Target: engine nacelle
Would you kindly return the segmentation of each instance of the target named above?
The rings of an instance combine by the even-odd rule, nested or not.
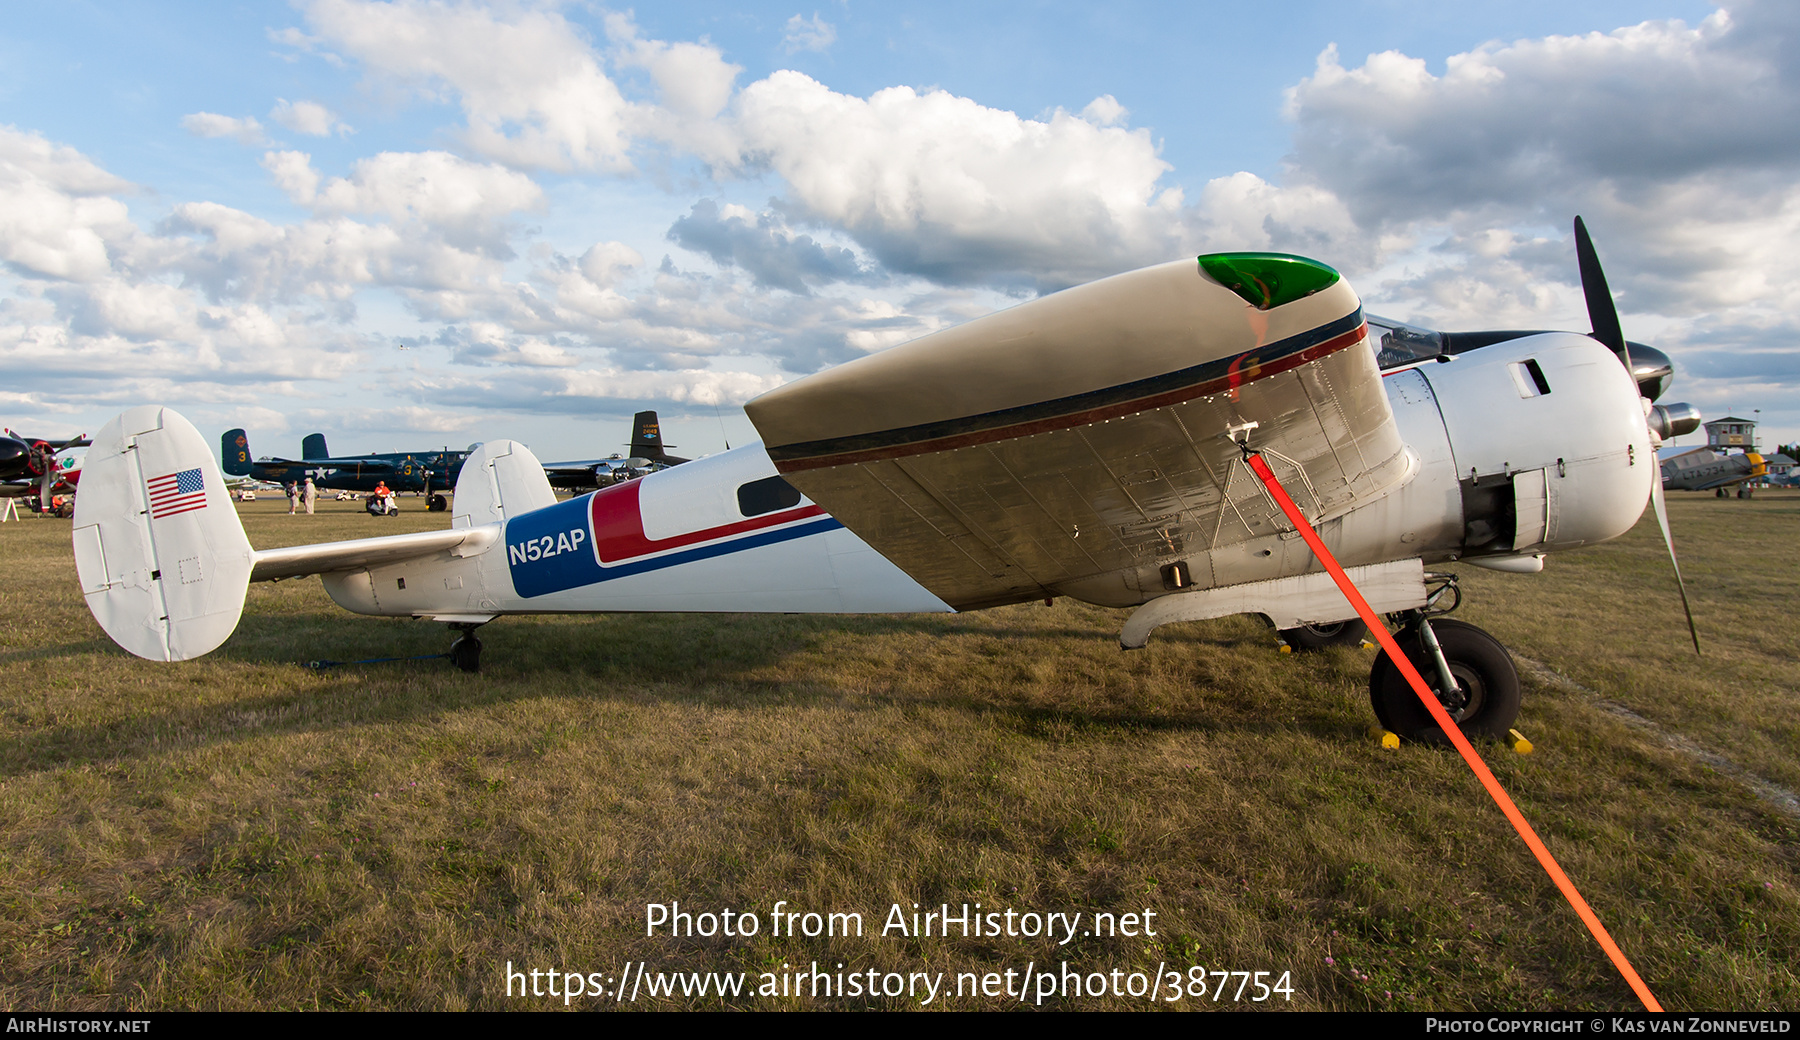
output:
[[[1427,560],[1472,557],[1530,556],[1605,541],[1622,535],[1638,522],[1659,472],[1640,394],[1615,356],[1590,337],[1569,333],[1547,333],[1504,342],[1385,377],[1389,394],[1405,438],[1423,460],[1413,512],[1437,508],[1437,522],[1415,515],[1413,529],[1429,532],[1420,547]]]

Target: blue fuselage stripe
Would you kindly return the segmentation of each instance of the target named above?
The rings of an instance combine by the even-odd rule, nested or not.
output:
[[[608,565],[599,563],[593,551],[585,545],[568,560],[551,557],[527,562],[514,559],[509,551],[510,570],[516,593],[522,598],[531,598],[723,556],[840,529],[843,525],[831,516],[821,516],[792,526],[763,530],[732,539],[661,555]],[[509,547],[538,534],[538,524],[530,524],[534,514],[527,514],[508,524],[507,539]],[[540,513],[553,513],[574,503],[567,503]],[[586,498],[574,500],[586,508]],[[514,523],[525,529],[515,533]]]

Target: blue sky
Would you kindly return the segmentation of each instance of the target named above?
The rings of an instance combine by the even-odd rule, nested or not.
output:
[[[1447,328],[1585,327],[1567,224],[1580,211],[1593,229],[1632,337],[1664,347],[1678,362],[1674,392],[1713,416],[1761,408],[1766,443],[1800,438],[1792,291],[1800,154],[1800,17],[1772,3],[1324,3],[1244,4],[662,4],[637,10],[581,4],[309,3],[40,5],[13,12],[0,33],[0,358],[0,422],[39,435],[91,431],[128,404],[168,402],[210,433],[245,425],[257,453],[292,453],[302,434],[322,429],[338,451],[386,450],[514,436],[550,458],[614,451],[634,410],[656,406],[684,455],[751,439],[741,402],[778,383],[1068,284],[1183,255],[1232,248],[1293,250],[1344,269],[1374,312]]]

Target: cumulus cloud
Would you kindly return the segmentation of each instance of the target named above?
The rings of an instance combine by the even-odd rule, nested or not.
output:
[[[137,235],[124,204],[112,195],[130,190],[128,183],[114,177],[71,148],[52,144],[39,135],[0,125],[0,258],[14,271],[31,276],[82,281],[101,279],[111,268],[113,250]]]
[[[561,171],[590,170],[621,172],[632,169],[629,151],[639,106],[627,101],[589,43],[555,10],[511,7],[499,12],[471,5],[450,5],[409,0],[380,4],[343,0],[313,0],[302,5],[316,39],[353,57],[382,85],[428,97],[453,93],[468,121],[462,137],[473,151],[510,165]]]
[[[891,270],[949,284],[1021,282],[1052,288],[1165,258],[1182,236],[1183,194],[1158,183],[1170,166],[1159,158],[1148,131],[1098,125],[1060,110],[1047,121],[1031,120],[938,90],[923,94],[906,87],[887,88],[866,99],[838,93],[800,73],[783,70],[744,88],[737,101],[738,165],[769,167],[790,187],[786,202],[795,217],[843,229]]]
[[[249,117],[236,118],[209,112],[198,112],[184,116],[181,121],[182,127],[190,133],[203,138],[231,138],[245,145],[260,145],[265,139],[262,127],[256,119]]]
[[[521,169],[630,171],[633,149],[645,144],[672,146],[732,175],[778,174],[788,187],[779,209],[797,226],[838,229],[893,272],[950,283],[1050,289],[1179,254],[1193,233],[1181,190],[1160,183],[1168,170],[1147,130],[1125,127],[1126,111],[1113,97],[1099,97],[1078,115],[1060,111],[1037,121],[942,92],[891,88],[863,98],[838,93],[797,72],[778,72],[738,91],[734,66],[712,44],[644,39],[627,15],[604,18],[609,49],[604,53],[556,11],[527,8],[488,9],[416,2],[370,5],[348,0],[317,0],[303,6],[316,37],[354,57],[380,82],[459,103],[467,119],[464,142],[488,159]],[[649,76],[654,97],[628,101],[615,75],[641,72]],[[792,23],[806,40],[823,40],[830,26],[815,16]],[[793,287],[796,275],[758,266],[767,284]],[[703,250],[744,264],[748,256],[713,240]]]
[[[385,152],[356,162],[349,177],[333,178],[318,188],[311,204],[321,213],[381,215],[398,222],[418,222],[462,247],[507,255],[505,221],[515,213],[541,208],[543,192],[530,177],[496,164],[473,163],[445,152]]]
[[[836,40],[836,28],[822,19],[815,12],[809,19],[795,13],[788,21],[783,40],[784,48],[788,54],[804,51],[825,52]]]
[[[310,156],[306,153],[297,151],[271,151],[264,154],[261,164],[281,190],[293,201],[302,205],[311,205],[316,198],[320,179],[319,174],[312,168]]]
[[[1650,22],[1612,32],[1494,44],[1449,58],[1443,76],[1432,76],[1423,60],[1394,52],[1372,55],[1357,69],[1342,68],[1334,47],[1321,54],[1314,74],[1289,92],[1288,109],[1296,124],[1296,159],[1309,175],[1341,192],[1366,219],[1466,208],[1486,202],[1529,205],[1562,183],[1607,179],[1630,191],[1716,169],[1785,167],[1800,156],[1800,136],[1779,129],[1793,125],[1800,101],[1789,82],[1799,70],[1779,41],[1793,36],[1798,19],[1790,5],[1738,4],[1691,28],[1678,21]]]
[[[586,251],[579,260],[579,269],[590,282],[601,287],[611,287],[631,272],[643,266],[643,257],[636,250],[621,242],[609,241],[595,244]]]
[[[1800,231],[1800,11],[1785,3],[1737,2],[1691,27],[1679,21],[1650,22],[1609,32],[1495,43],[1448,58],[1441,76],[1420,59],[1388,51],[1347,69],[1333,47],[1320,55],[1314,74],[1289,91],[1286,111],[1296,126],[1289,187],[1307,186],[1334,197],[1370,240],[1414,237],[1429,228],[1445,236],[1431,255],[1395,283],[1458,319],[1482,308],[1476,286],[1517,286],[1519,291],[1494,302],[1502,312],[1567,305],[1523,288],[1530,282],[1574,280],[1569,218],[1583,212],[1595,234],[1622,307],[1673,314],[1766,301],[1790,304],[1800,265],[1783,244]],[[1482,236],[1497,228],[1519,232],[1502,240]]]
[[[648,405],[662,408],[692,406],[707,408],[740,404],[785,382],[779,377],[746,372],[698,368],[657,371],[633,370],[608,366],[506,373],[505,378],[486,379],[459,374],[429,380],[431,399],[452,406],[583,416],[605,411],[628,412]]]
[[[290,102],[285,99],[278,99],[278,103],[270,113],[270,117],[283,126],[295,132],[316,136],[328,136],[333,133],[346,134],[352,132],[352,128],[340,120],[330,109],[319,103],[308,101]]]
[[[810,236],[794,232],[773,212],[754,214],[742,206],[728,205],[722,211],[712,199],[695,203],[690,214],[677,220],[668,231],[668,238],[688,249],[710,255],[719,265],[743,267],[762,288],[778,288],[804,295],[811,286],[831,282],[865,280],[869,274],[850,249],[818,243]]]

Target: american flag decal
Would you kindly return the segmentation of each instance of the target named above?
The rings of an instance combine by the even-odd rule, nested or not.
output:
[[[149,496],[151,519],[159,519],[203,508],[207,505],[204,479],[200,468],[193,468],[150,479],[146,483]]]

